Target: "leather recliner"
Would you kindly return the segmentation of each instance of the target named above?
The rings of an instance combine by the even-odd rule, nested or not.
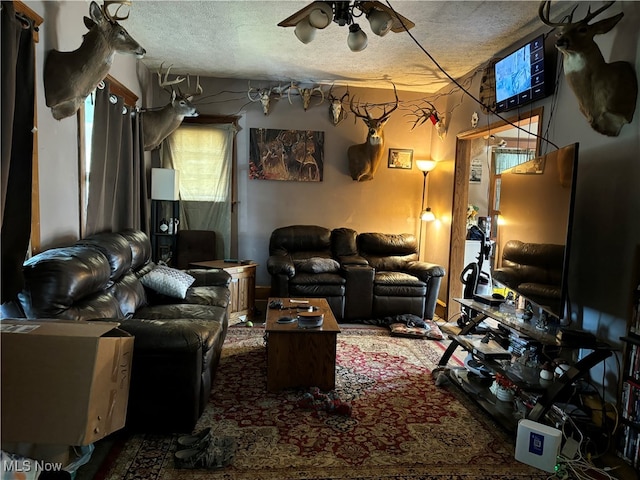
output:
[[[331,245],[331,230],[320,226],[304,225],[295,225],[275,229],[271,235],[269,245],[269,257],[267,261],[267,268],[272,280],[271,289],[272,296],[279,297],[295,297],[326,298],[329,305],[336,319],[342,319],[344,315],[345,279],[341,273],[339,263],[332,258]]]
[[[445,272],[444,268],[436,264],[419,261],[416,237],[412,234],[360,233],[357,238],[358,252],[375,271],[373,286],[372,317],[379,318],[396,315],[400,313],[413,314],[422,318],[433,319],[440,285]]]
[[[549,244],[527,243],[517,240],[508,240],[503,247],[501,267],[493,270],[493,279],[502,284],[517,291],[530,300],[540,305],[555,307],[559,312],[561,308],[561,288],[565,249],[564,245]]]
[[[433,318],[441,281],[445,272],[443,267],[430,263],[418,261],[417,245],[415,235],[407,234],[358,233],[350,228],[329,229],[313,225],[294,225],[275,229],[271,236],[267,267],[272,279],[272,295],[282,297],[326,297],[337,320],[364,320],[404,314],[412,314],[429,319]]]

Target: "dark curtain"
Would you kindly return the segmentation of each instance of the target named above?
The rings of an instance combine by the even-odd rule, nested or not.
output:
[[[104,82],[106,87],[96,89],[89,180],[89,193],[88,197],[86,235],[106,231],[117,231],[129,228],[141,229],[148,232],[146,180],[141,134],[140,117],[136,111],[124,104],[124,98],[109,93],[108,82]]]
[[[1,118],[2,186],[1,237],[2,303],[16,299],[23,286],[22,266],[28,251],[31,231],[32,160],[33,150],[35,49],[31,23],[28,19],[17,17],[12,2],[3,2],[1,14]]]

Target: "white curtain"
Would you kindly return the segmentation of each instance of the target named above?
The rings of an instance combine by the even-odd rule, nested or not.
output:
[[[161,155],[163,167],[175,169],[180,172],[180,195],[181,215],[179,228],[193,230],[212,230],[216,232],[216,258],[229,258],[231,249],[231,223],[233,140],[236,129],[233,124],[209,124],[203,125],[183,124],[163,142]]]

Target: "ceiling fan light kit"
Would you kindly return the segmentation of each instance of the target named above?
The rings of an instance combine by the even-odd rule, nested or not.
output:
[[[367,15],[367,20],[368,18],[373,33],[381,37],[385,36],[391,29],[393,22],[391,16],[386,12],[380,10],[372,9]]]
[[[349,33],[347,37],[347,44],[351,51],[358,52],[364,50],[368,43],[367,35],[354,20],[363,15],[367,18],[373,33],[381,37],[385,36],[389,31],[402,32],[415,26],[413,22],[398,14],[390,8],[378,1],[314,1],[278,24],[283,27],[295,27],[295,35],[303,43],[307,44],[314,39],[316,30],[326,28],[332,21],[340,26],[349,25]]]
[[[351,51],[358,52],[364,50],[368,44],[368,40],[367,35],[363,32],[358,24],[353,24],[349,26],[349,34],[347,40],[347,44]]]
[[[314,27],[318,29],[323,29],[327,27],[331,22],[333,17],[333,11],[331,5],[325,2],[315,2],[317,8],[314,8],[309,15],[309,23]]]
[[[316,29],[310,23],[309,19],[306,18],[297,23],[294,32],[296,36],[303,44],[307,44],[311,42],[314,38],[316,33]]]

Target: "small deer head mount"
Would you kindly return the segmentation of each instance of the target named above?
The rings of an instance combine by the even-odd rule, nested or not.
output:
[[[287,91],[289,102],[292,105],[291,96],[291,90],[297,90],[302,99],[303,103],[303,109],[306,111],[309,107],[311,99],[315,92],[319,93],[321,98],[317,105],[323,104],[324,98],[324,93],[321,87],[322,86],[318,86],[309,88],[301,88],[293,82],[290,83],[292,84],[288,87]]]
[[[329,111],[330,119],[333,125],[336,126],[343,120],[347,117],[348,113],[345,107],[344,108],[344,103],[349,96],[348,88],[341,98],[337,98],[332,95],[332,91],[333,85],[332,85],[329,91]]]
[[[539,19],[548,26],[560,28],[555,47],[562,53],[565,76],[578,100],[580,110],[587,119],[592,128],[603,135],[617,136],[624,125],[631,122],[634,114],[638,90],[636,76],[633,66],[627,62],[619,61],[607,64],[593,39],[595,35],[607,33],[614,27],[623,16],[622,12],[614,16],[603,19],[590,25],[589,22],[616,2],[610,1],[592,13],[589,7],[585,17],[581,21],[573,22],[573,15],[578,5],[573,9],[566,22],[550,22],[550,1],[543,1],[539,8]]]
[[[163,78],[161,65],[158,74],[158,82],[161,87],[170,94],[171,98],[170,102],[160,109],[143,111],[143,125],[144,150],[152,150],[158,147],[162,142],[166,138],[178,128],[185,117],[193,117],[198,116],[197,110],[191,102],[195,96],[202,94],[203,90],[199,82],[199,77],[197,77],[195,89],[191,92],[190,76],[182,77],[177,76],[175,80],[168,80],[168,76],[170,71],[171,66],[167,68]],[[182,93],[178,86],[178,92],[174,91],[174,86],[182,83],[186,78],[187,84],[187,93]]]
[[[106,76],[112,63],[115,53],[133,54],[141,58],[146,52],[118,22],[129,17],[118,15],[119,6],[114,15],[109,12],[109,4],[130,5],[131,1],[106,1],[102,8],[93,0],[90,5],[90,18],[84,16],[84,22],[89,31],[83,37],[81,46],[74,51],[66,52],[51,50],[46,57],[43,75],[46,105],[50,107],[54,118],[58,120],[74,115],[87,97]]]
[[[347,153],[348,157],[350,174],[353,180],[360,181],[372,180],[380,162],[384,149],[384,142],[383,129],[392,112],[398,108],[399,102],[395,85],[394,86],[395,102],[388,112],[385,105],[381,116],[377,118],[371,117],[365,105],[363,114],[358,107],[354,108],[353,97],[350,102],[350,109],[357,117],[362,119],[368,128],[367,138],[364,143],[350,146]]]

